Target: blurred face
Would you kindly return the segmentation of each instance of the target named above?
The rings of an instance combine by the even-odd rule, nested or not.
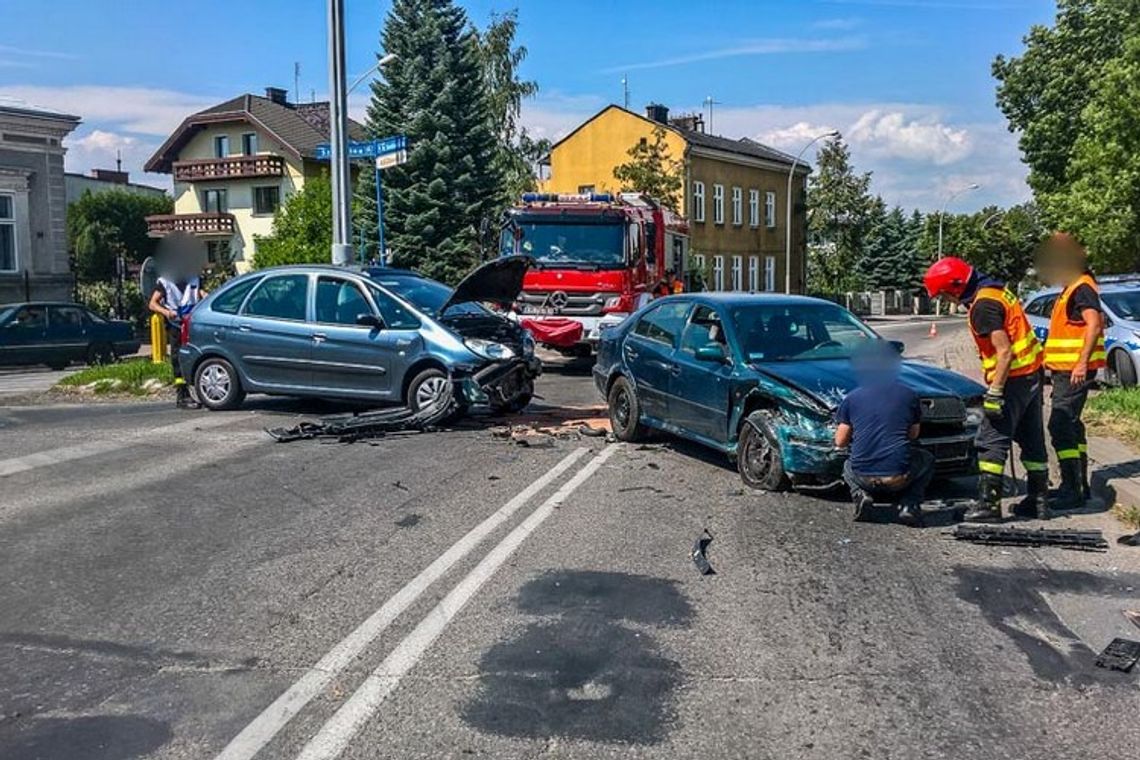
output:
[[[1066,286],[1085,271],[1087,262],[1085,250],[1076,239],[1066,233],[1057,233],[1048,238],[1040,247],[1035,256],[1035,267],[1041,280],[1048,285],[1057,286]]]

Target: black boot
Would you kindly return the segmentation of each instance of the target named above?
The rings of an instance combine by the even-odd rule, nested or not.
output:
[[[1084,499],[1081,478],[1081,461],[1076,458],[1060,460],[1059,464],[1062,480],[1060,488],[1051,493],[1051,506],[1054,511],[1067,511],[1079,509],[1084,506]]]
[[[977,501],[966,513],[963,519],[967,522],[1001,522],[1003,519],[1001,511],[1001,500],[1003,489],[1003,479],[1001,474],[983,472],[979,476],[978,482],[979,492]]]
[[[1030,471],[1026,473],[1027,487],[1027,496],[1012,508],[1012,515],[1023,518],[1048,520],[1051,516],[1048,488],[1048,471]]]
[[[853,518],[855,522],[867,522],[871,520],[874,501],[870,495],[860,489],[853,488],[851,489],[853,505]]]
[[[198,401],[193,398],[187,385],[179,383],[176,387],[176,407],[180,409],[199,409],[201,406]]]

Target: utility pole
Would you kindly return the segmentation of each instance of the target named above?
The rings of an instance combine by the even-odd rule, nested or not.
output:
[[[349,186],[350,172],[347,149],[347,104],[344,39],[344,0],[328,0],[328,42],[330,90],[329,116],[330,130],[332,201],[333,206],[331,260],[334,265],[347,266],[352,262],[350,190]]]
[[[295,84],[294,91],[294,103],[300,103],[299,84],[301,66],[299,62],[294,62],[294,80]]]
[[[623,105],[626,110],[629,110],[630,102],[630,96],[628,84],[628,76],[623,76],[621,82],[623,89]]]
[[[785,293],[790,294],[791,289],[792,237],[793,206],[794,206],[792,195],[794,174],[800,160],[810,147],[820,140],[827,138],[835,138],[840,136],[839,130],[831,130],[812,139],[799,153],[793,162],[788,174],[787,192],[786,199],[786,221],[785,234],[786,238],[785,255]],[[803,279],[806,286],[806,271],[801,273]]]
[[[720,104],[720,101],[715,101],[711,95],[703,101],[703,105],[707,105],[708,109],[708,134],[715,134],[713,131],[713,109],[715,104]]]

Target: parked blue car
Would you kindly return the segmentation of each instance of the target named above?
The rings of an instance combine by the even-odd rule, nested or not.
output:
[[[82,361],[91,364],[109,363],[121,356],[135,354],[141,347],[130,322],[105,319],[79,304],[64,302],[27,302],[0,306],[0,366],[45,364],[54,369],[62,369],[72,362]]]
[[[639,439],[652,428],[690,439],[736,458],[743,481],[754,489],[779,490],[789,486],[826,488],[839,484],[845,452],[833,446],[833,415],[842,397],[856,386],[851,357],[859,347],[882,338],[847,310],[827,301],[797,296],[714,293],[672,296],[654,301],[618,326],[603,333],[594,370],[595,384],[607,401],[614,435],[625,442]],[[982,386],[959,374],[922,363],[903,360],[900,378],[920,395],[923,415],[919,444],[934,454],[938,473],[943,477],[974,472],[973,439],[981,419]]]
[[[455,289],[408,271],[383,269],[363,270],[316,265],[276,267],[238,277],[202,301],[189,317],[188,342],[179,349],[182,370],[204,406],[216,411],[238,407],[247,392],[404,404],[416,411],[434,404],[452,385],[463,407],[481,402],[499,411],[519,411],[530,402],[541,364],[534,354],[534,341],[519,325],[480,305],[484,302],[511,304],[518,295],[529,261],[525,256],[494,260],[476,270]]]
[[[1099,285],[1102,307],[1106,318],[1105,327],[1105,343],[1107,358],[1107,380],[1111,383],[1129,387],[1137,385],[1140,362],[1140,275],[1122,275],[1100,278]],[[1048,288],[1030,295],[1026,300],[1026,315],[1041,342],[1046,340],[1053,308],[1060,293],[1060,288]]]

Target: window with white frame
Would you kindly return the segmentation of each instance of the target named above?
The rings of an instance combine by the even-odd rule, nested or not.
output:
[[[750,292],[759,292],[759,257],[755,256],[750,256],[748,262],[748,280]]]
[[[743,257],[738,255],[732,257],[732,267],[731,272],[732,290],[738,292],[743,290]]]
[[[776,257],[771,255],[765,256],[764,279],[764,290],[770,292],[775,292],[776,288]]]
[[[714,184],[713,189],[713,215],[715,224],[724,224],[724,186],[719,184]]]
[[[749,225],[754,228],[759,227],[760,222],[759,197],[759,191],[756,189],[749,189]]]
[[[724,255],[718,255],[713,257],[713,290],[722,292],[725,288]]]
[[[765,197],[765,223],[768,228],[776,228],[776,192],[768,191]]]
[[[705,222],[705,186],[703,182],[698,181],[694,181],[692,190],[693,202],[693,210],[692,215],[695,222]]]
[[[7,272],[13,272],[18,270],[18,262],[16,242],[16,232],[14,196],[10,194],[0,194],[0,271]]]
[[[742,202],[742,189],[739,187],[732,187],[732,221],[733,225],[738,226],[742,225],[743,221]]]

